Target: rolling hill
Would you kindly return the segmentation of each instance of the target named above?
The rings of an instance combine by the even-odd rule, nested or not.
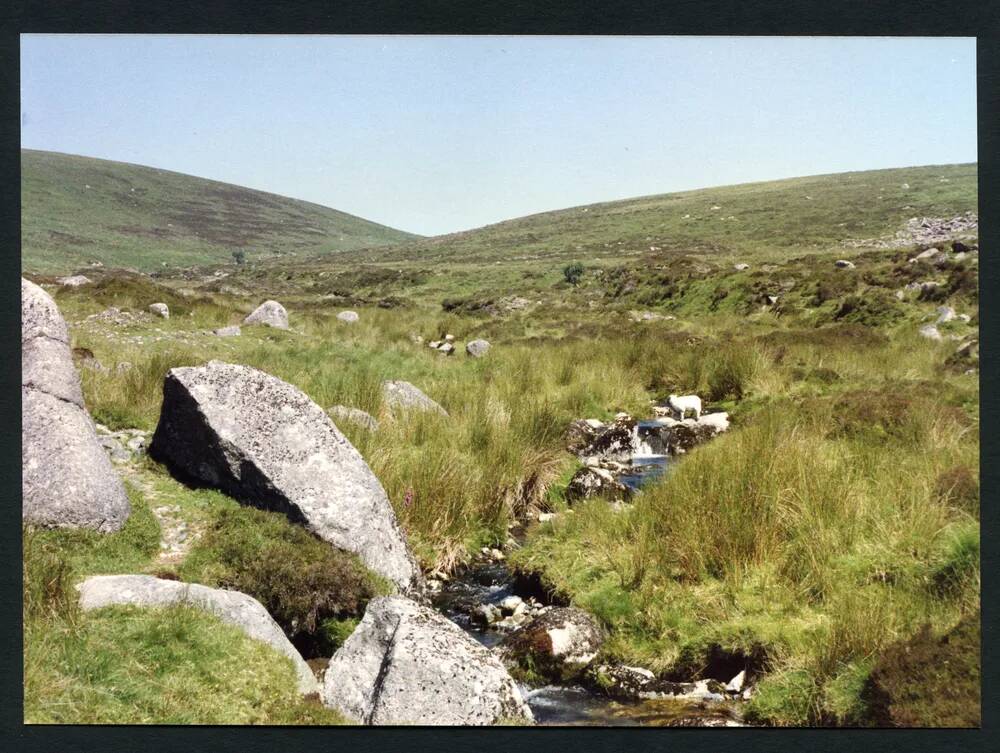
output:
[[[903,168],[803,177],[642,197],[535,214],[463,232],[417,240],[377,252],[376,259],[460,260],[470,262],[559,257],[585,260],[647,253],[651,249],[699,254],[781,258],[840,246],[844,240],[876,238],[894,234],[910,217],[947,217],[977,209],[977,164],[968,164]]]
[[[108,267],[132,267],[145,271],[170,267],[231,262],[233,250],[243,249],[249,259],[320,254],[399,243],[418,237],[328,207],[237,186],[150,167],[43,151],[22,150],[22,268],[29,272],[65,273],[97,261]]]

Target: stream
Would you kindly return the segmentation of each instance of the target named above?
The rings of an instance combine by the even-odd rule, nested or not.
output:
[[[642,726],[736,726],[740,724],[739,704],[731,701],[707,701],[684,698],[662,698],[630,702],[616,700],[582,685],[553,685],[530,687],[521,685],[522,694],[532,711],[537,725]],[[433,598],[434,607],[487,648],[495,647],[509,632],[473,619],[476,608],[487,603],[498,606],[506,597],[517,596],[527,602],[548,606],[551,602],[539,583],[512,572],[504,561],[477,561],[454,575]],[[668,467],[668,456],[645,452],[651,448],[639,443],[640,454],[633,457],[631,467],[618,478],[634,491],[662,477]],[[523,531],[513,531],[515,541],[523,537]]]

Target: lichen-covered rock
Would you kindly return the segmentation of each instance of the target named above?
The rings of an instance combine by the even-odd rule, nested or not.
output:
[[[241,336],[241,328],[237,325],[230,326],[214,329],[213,334],[220,337],[226,337]]]
[[[53,299],[38,286],[22,279],[22,512],[25,522],[46,527],[91,528],[105,533],[120,529],[130,513],[130,505],[124,487],[99,443],[92,422],[84,404],[79,378],[74,366],[67,327]]]
[[[319,684],[309,667],[261,603],[242,592],[207,587],[202,585],[162,579],[147,575],[101,575],[88,578],[78,586],[81,609],[88,610],[115,605],[133,605],[143,607],[160,607],[184,604],[212,613],[222,621],[238,628],[252,638],[267,644],[289,658],[293,663],[298,679],[298,691],[304,695],[319,692]]]
[[[614,461],[623,462],[629,460],[636,452],[635,419],[622,413],[610,424],[601,427],[592,441],[579,449],[576,453],[580,458],[594,458],[606,461]]]
[[[578,470],[569,481],[565,493],[565,499],[570,504],[583,500],[596,497],[617,498],[626,497],[629,493],[629,488],[616,479],[614,475],[609,470],[595,466],[587,466]]]
[[[556,607],[545,612],[505,638],[498,647],[499,653],[504,662],[518,672],[535,678],[558,682],[567,682],[579,677],[596,657],[604,641],[604,634],[596,619],[583,610],[573,607]]]
[[[340,321],[347,323],[356,323],[359,319],[359,315],[353,311],[348,310],[338,313],[336,318]]]
[[[444,416],[448,415],[444,408],[426,395],[411,383],[399,380],[383,381],[383,396],[386,403],[391,409],[418,410],[437,412]]]
[[[335,421],[339,419],[347,420],[371,431],[377,431],[379,426],[378,422],[373,416],[362,410],[341,405],[335,405],[328,408],[327,412]]]
[[[490,344],[488,341],[481,339],[477,339],[471,341],[466,344],[466,351],[467,355],[476,358],[480,358],[486,355],[490,348]]]
[[[153,314],[161,317],[165,319],[169,319],[169,309],[166,303],[154,303],[149,305],[148,310]]]
[[[332,658],[326,671],[321,696],[324,704],[366,724],[489,725],[505,719],[517,718],[530,721],[532,716],[514,681],[498,658],[489,650],[468,636],[456,625],[433,610],[402,597],[378,597],[369,603],[364,617],[354,632]]]
[[[298,389],[273,376],[247,366],[212,361],[202,367],[171,368],[165,379],[160,419],[148,453],[186,479],[223,490],[245,504],[281,511],[336,547],[356,553],[369,568],[405,590],[417,584],[419,574],[383,488],[362,457],[321,408]]]
[[[288,329],[289,325],[287,310],[277,301],[267,300],[244,319],[243,323],[247,325],[260,324],[280,329]]]

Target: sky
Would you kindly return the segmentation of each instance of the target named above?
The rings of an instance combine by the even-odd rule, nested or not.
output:
[[[427,235],[457,231],[537,212],[636,196],[803,175],[977,160],[975,39],[971,38],[593,37],[21,35],[21,146],[149,165],[313,201],[404,230]]]

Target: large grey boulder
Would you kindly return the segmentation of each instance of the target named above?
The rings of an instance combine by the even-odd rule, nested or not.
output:
[[[515,683],[496,655],[469,636],[456,625],[433,610],[402,597],[378,597],[369,603],[364,617],[354,632],[332,658],[326,671],[321,696],[323,703],[365,724],[488,725],[510,718],[531,720],[532,716]]]
[[[22,279],[21,289],[22,305],[22,512],[25,522],[46,527],[90,528],[107,533],[120,529],[130,513],[130,505],[123,485],[98,441],[93,424],[85,408],[79,378],[73,363],[67,327],[53,299],[37,285]]]
[[[391,409],[416,410],[436,412],[444,416],[448,415],[444,408],[426,395],[411,383],[399,380],[383,381],[383,396],[386,403]]]
[[[466,343],[466,352],[470,357],[479,358],[484,357],[491,347],[488,341],[481,339],[477,339]]]
[[[545,612],[504,639],[499,647],[500,656],[509,666],[527,669],[552,681],[561,682],[570,681],[581,675],[596,657],[604,641],[604,633],[596,619],[583,610],[573,607],[556,607]]]
[[[177,605],[188,605],[216,615],[222,622],[235,626],[252,638],[267,644],[290,659],[294,666],[298,679],[298,691],[303,694],[318,693],[319,684],[309,667],[261,603],[242,592],[207,587],[202,585],[162,579],[147,575],[101,575],[88,578],[78,585],[81,609],[88,610],[117,605],[131,605],[143,607],[163,607]]]
[[[335,546],[356,553],[367,566],[404,590],[416,585],[420,577],[384,489],[361,456],[321,408],[298,389],[273,376],[247,366],[211,361],[206,366],[172,368],[165,378],[160,419],[148,453],[186,479],[222,490],[245,504],[280,511]]]
[[[287,312],[281,304],[272,300],[267,300],[244,319],[243,323],[247,325],[260,324],[280,329],[288,329],[289,325]]]

